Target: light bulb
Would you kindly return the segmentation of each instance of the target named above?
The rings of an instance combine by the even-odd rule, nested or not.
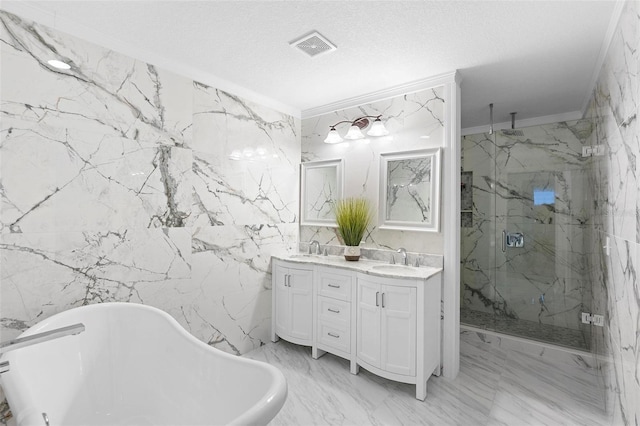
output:
[[[70,65],[66,63],[59,60],[53,59],[52,60],[48,60],[47,63],[53,67],[59,69],[68,70],[72,67]]]

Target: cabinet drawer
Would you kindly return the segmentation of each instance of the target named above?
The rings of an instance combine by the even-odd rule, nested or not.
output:
[[[318,324],[318,341],[323,345],[328,346],[347,353],[350,352],[350,332],[348,327],[344,329],[336,324],[320,320]]]
[[[352,276],[348,275],[338,274],[324,271],[320,271],[318,279],[319,285],[319,293],[320,295],[346,301],[351,301],[351,294]]]
[[[349,302],[334,299],[321,296],[318,296],[318,307],[319,317],[321,321],[323,320],[328,321],[337,322],[347,329],[349,329],[350,321],[350,312],[351,307]]]

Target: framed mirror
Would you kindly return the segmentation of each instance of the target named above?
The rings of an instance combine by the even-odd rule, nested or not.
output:
[[[405,152],[381,154],[380,165],[380,193],[379,224],[381,229],[394,229],[439,232],[440,176],[440,166],[441,148],[435,148]]]
[[[337,226],[333,209],[336,200],[342,198],[343,188],[343,159],[333,160],[306,162],[301,164],[301,225],[320,226]]]

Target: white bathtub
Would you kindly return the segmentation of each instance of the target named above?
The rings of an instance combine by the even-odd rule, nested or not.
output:
[[[5,353],[0,361],[9,360],[11,370],[0,375],[0,382],[19,426],[32,425],[44,426],[43,413],[47,414],[51,426],[66,425],[173,425],[266,424],[281,410],[287,395],[287,384],[281,372],[268,364],[231,355],[206,345],[184,330],[171,316],[160,310],[139,304],[119,303],[106,303],[77,308],[53,316],[30,328],[20,337],[81,322],[87,329],[79,335],[68,336]]]

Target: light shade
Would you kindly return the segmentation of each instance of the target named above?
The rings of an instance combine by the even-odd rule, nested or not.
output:
[[[365,137],[361,130],[358,126],[354,125],[352,125],[345,136],[345,139],[352,140],[362,139]]]
[[[366,133],[370,136],[375,137],[381,136],[385,136],[389,134],[389,132],[384,125],[380,119],[378,117],[372,124],[370,130]]]
[[[331,129],[326,138],[323,143],[333,144],[342,142],[343,140],[335,128],[331,128]]]

